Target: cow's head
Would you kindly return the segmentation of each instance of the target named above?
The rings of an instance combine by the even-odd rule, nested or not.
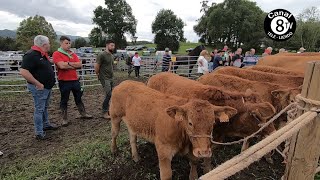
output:
[[[248,118],[249,122],[246,123],[252,123],[251,126],[253,131],[257,131],[262,126],[270,119],[275,115],[276,111],[274,107],[269,103],[268,102],[265,102],[261,103],[254,103],[246,104],[250,118]],[[261,132],[265,135],[268,135],[274,132],[275,130],[274,124],[272,123]]]
[[[301,88],[295,88],[293,89],[283,89],[275,90],[271,92],[272,96],[272,98],[273,104],[277,104],[279,106],[275,107],[277,108],[277,111],[279,111],[287,106],[291,103],[295,102],[295,96],[301,93]]]
[[[217,120],[224,122],[229,120],[233,116],[237,113],[236,109],[229,107],[223,107],[215,106],[211,104],[207,101],[197,100],[189,100],[191,101],[182,106],[175,106],[167,108],[167,114],[173,118],[174,120],[179,122],[181,126],[185,131],[189,138],[192,144],[193,152],[194,156],[199,157],[211,157],[212,153],[211,148],[211,135],[214,125]]]

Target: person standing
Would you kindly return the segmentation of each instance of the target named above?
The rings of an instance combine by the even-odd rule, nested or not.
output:
[[[60,41],[60,48],[53,53],[53,60],[57,68],[58,73],[59,87],[61,95],[60,108],[62,112],[62,126],[66,126],[70,124],[68,120],[67,113],[68,104],[70,93],[71,92],[73,93],[74,99],[79,112],[82,118],[92,118],[92,116],[86,113],[85,107],[82,99],[83,91],[79,81],[78,75],[76,70],[82,68],[82,63],[79,59],[77,55],[70,50],[71,46],[71,42],[70,38],[65,36],[61,36]]]
[[[126,62],[128,69],[128,77],[130,77],[133,70],[132,69],[132,59],[133,57],[131,53],[130,53],[128,57],[127,58]]]
[[[297,53],[303,53],[307,50],[305,48],[301,47]]]
[[[135,71],[135,75],[137,79],[138,78],[140,77],[140,71],[141,61],[142,61],[140,56],[139,58],[139,53],[137,52],[135,52],[135,54],[132,59],[132,63],[134,67]]]
[[[211,57],[209,64],[209,72],[212,72],[213,71],[213,67],[214,61],[213,63],[214,59],[214,58],[218,52],[217,48],[216,50],[215,48],[214,50],[211,54],[210,53]]]
[[[202,75],[205,74],[209,73],[209,68],[208,61],[211,59],[209,54],[207,50],[203,50],[200,54],[200,55],[197,61],[198,67],[198,73]]]
[[[233,66],[241,68],[245,65],[243,63],[242,48],[238,48],[233,57],[231,61],[231,66]]]
[[[265,51],[262,55],[262,57],[271,55],[273,50],[273,48],[271,47],[267,47],[269,48],[265,49]]]
[[[50,49],[50,43],[48,37],[41,35],[39,35],[34,38],[34,44],[31,48],[23,57],[20,73],[28,82],[27,87],[32,94],[34,101],[34,116],[33,118],[34,122],[36,139],[41,140],[47,139],[45,132],[47,130],[55,130],[58,128],[50,123],[48,117],[48,108],[52,89],[55,84],[55,74],[52,67],[52,63],[49,61],[50,59],[47,53]]]
[[[222,56],[224,55],[225,51],[221,50],[219,50],[217,54],[215,56],[213,62],[213,69],[214,71],[217,67],[222,66],[223,66],[223,61]]]
[[[115,42],[112,40],[107,40],[106,43],[106,49],[105,51],[100,53],[97,57],[97,61],[95,67],[95,71],[97,75],[99,80],[101,83],[104,90],[105,96],[105,98],[102,107],[103,113],[103,117],[106,119],[110,119],[109,108],[110,104],[109,103],[111,98],[112,92],[113,86],[114,88],[114,83],[113,79],[114,77],[113,68],[113,64],[114,58],[112,54],[114,52],[115,48]]]
[[[170,72],[172,66],[172,62],[171,55],[169,53],[169,49],[166,48],[165,50],[165,54],[163,55],[162,64],[162,72]]]

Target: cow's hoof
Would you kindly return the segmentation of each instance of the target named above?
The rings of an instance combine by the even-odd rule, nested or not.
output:
[[[270,164],[274,164],[274,162],[272,158],[265,158],[268,163]]]
[[[138,156],[132,156],[133,161],[137,163],[138,162],[140,161],[140,157]]]
[[[116,147],[112,147],[111,149],[111,153],[114,155],[116,155],[118,151],[118,148]]]

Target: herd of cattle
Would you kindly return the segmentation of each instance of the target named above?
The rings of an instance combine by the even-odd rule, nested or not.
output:
[[[242,69],[230,67],[225,67],[200,77],[197,81],[188,79],[172,73],[162,73],[155,75],[148,80],[147,84],[133,81],[124,81],[113,90],[110,109],[112,128],[112,153],[117,150],[116,140],[120,127],[120,121],[124,121],[128,128],[133,160],[138,162],[139,158],[136,144],[137,136],[141,137],[155,144],[159,161],[161,180],[172,179],[171,161],[174,155],[179,154],[186,155],[190,161],[190,180],[198,177],[196,163],[199,159],[203,159],[205,173],[211,170],[212,140],[222,142],[228,137],[246,137],[258,131],[260,127],[276,114],[295,100],[295,96],[301,92],[304,76],[304,70],[307,61],[314,60],[320,54],[298,55],[289,54],[283,55],[276,55],[263,58],[258,65],[247,69]],[[266,128],[259,134],[259,138],[264,138],[280,128],[287,121],[286,114]],[[270,154],[266,160],[272,161]]]

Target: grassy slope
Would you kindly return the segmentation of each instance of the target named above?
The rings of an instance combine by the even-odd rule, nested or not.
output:
[[[180,47],[178,52],[175,53],[181,55],[185,55],[187,54],[186,49],[193,48],[194,48],[199,45],[201,45],[201,43],[180,43]],[[145,46],[150,47],[156,47],[156,44],[148,44]],[[209,52],[211,51],[211,47],[208,46],[207,48]]]

